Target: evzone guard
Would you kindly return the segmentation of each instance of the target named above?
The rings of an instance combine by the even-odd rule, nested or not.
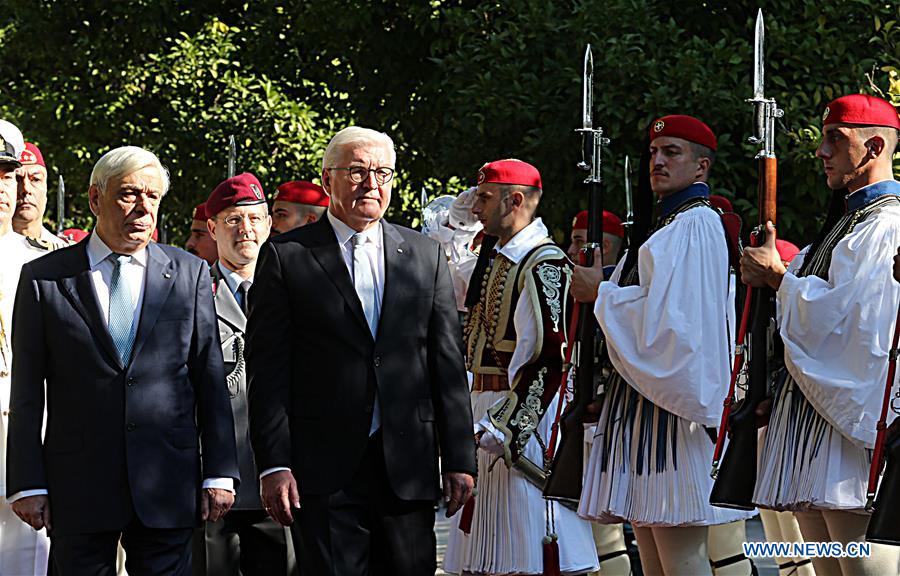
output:
[[[831,210],[817,239],[785,269],[774,247],[774,227],[768,227],[772,238],[763,247],[746,249],[741,262],[742,277],[750,286],[767,286],[777,291],[778,329],[784,343],[785,377],[776,391],[759,467],[754,502],[761,507],[794,511],[806,541],[847,543],[864,539],[869,517],[865,510],[869,466],[887,370],[890,344],[900,287],[890,276],[891,259],[900,240],[900,184],[893,179],[892,164],[900,121],[892,104],[872,96],[856,94],[837,98],[826,107],[823,119],[822,139],[815,155],[821,160],[832,196]],[[871,543],[871,556],[864,558],[813,558],[816,574],[896,574],[900,548]]]
[[[468,369],[474,374],[472,401],[478,441],[478,491],[473,507],[468,535],[461,531],[459,516],[452,523],[444,566],[449,573],[540,574],[556,559],[552,557],[558,546],[558,564],[562,574],[581,574],[597,569],[597,556],[589,523],[577,517],[573,511],[543,498],[541,485],[545,480],[545,450],[556,411],[563,361],[562,346],[567,340],[568,321],[573,306],[568,291],[572,266],[563,251],[551,241],[547,228],[535,214],[543,190],[538,169],[520,160],[502,160],[486,164],[480,170],[473,212],[484,225],[485,234],[498,236],[489,267],[481,277],[472,277],[472,289],[481,290],[470,312],[465,331]]]
[[[619,264],[611,282],[599,282],[602,275],[584,268],[576,268],[575,283],[588,284],[596,296],[595,315],[605,336],[608,359],[613,370],[605,385],[602,410],[585,475],[579,515],[603,523],[630,521],[635,529],[644,570],[649,573],[711,574],[707,553],[708,526],[730,523],[753,515],[749,512],[716,508],[707,503],[712,482],[707,471],[714,446],[706,427],[717,426],[721,400],[728,382],[730,359],[729,341],[734,333],[734,298],[729,279],[729,244],[720,214],[710,206],[706,181],[715,156],[716,137],[707,125],[691,116],[676,115],[659,118],[651,125],[640,194],[647,198],[647,183],[658,198],[652,232],[642,243],[639,238]]]

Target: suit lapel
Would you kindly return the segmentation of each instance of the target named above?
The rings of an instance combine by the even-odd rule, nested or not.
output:
[[[152,242],[147,245],[147,266],[142,307],[132,357],[137,357],[153,328],[165,302],[176,280],[177,273],[173,266],[171,261],[161,248]]]
[[[233,329],[242,333],[246,332],[246,317],[237,302],[224,276],[219,269],[219,264],[215,263],[211,268],[212,279],[216,286],[214,298],[216,311],[218,318],[230,325]]]
[[[79,245],[77,253],[79,260],[74,274],[65,276],[59,280],[59,285],[75,309],[84,319],[107,353],[112,364],[121,368],[122,364],[115,346],[107,328],[92,282],[87,254],[87,241],[83,241]]]
[[[318,239],[317,245],[311,248],[311,253],[325,271],[328,277],[332,281],[360,324],[365,330],[366,334],[371,334],[358,296],[352,283],[350,275],[338,245],[336,236],[327,216],[309,226],[317,226]]]
[[[382,327],[390,317],[391,311],[395,310],[396,288],[401,271],[406,267],[410,251],[401,235],[394,226],[382,220],[384,259],[385,269],[384,290],[382,300],[381,312],[377,334],[379,337],[382,332]]]

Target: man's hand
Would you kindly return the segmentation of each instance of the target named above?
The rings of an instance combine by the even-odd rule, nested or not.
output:
[[[283,470],[263,476],[260,481],[260,489],[262,502],[267,512],[271,518],[283,526],[290,526],[294,521],[291,508],[300,508],[300,499],[296,481],[291,471]]]
[[[462,508],[472,495],[474,484],[474,479],[470,474],[455,472],[447,472],[442,475],[443,481],[443,494],[444,500],[447,505],[446,517],[449,518]]]
[[[51,518],[49,500],[48,495],[37,495],[19,499],[12,503],[11,507],[16,515],[22,520],[36,530],[39,530],[45,527],[51,531]]]
[[[235,496],[231,491],[225,489],[213,488],[205,488],[201,490],[201,519],[204,521],[215,522],[221,519],[230,509],[234,502]]]
[[[596,301],[599,286],[603,278],[603,271],[602,252],[600,248],[595,248],[593,264],[591,267],[575,266],[570,291],[571,294],[576,301],[584,303]]]
[[[758,288],[770,287],[775,290],[779,288],[786,269],[777,250],[775,242],[776,238],[775,227],[771,222],[767,222],[766,229],[767,238],[765,244],[756,248],[750,247],[745,248],[740,261],[741,279],[747,285]]]
[[[898,253],[894,257],[893,272],[893,276],[896,282],[900,282],[900,247],[898,247]]]

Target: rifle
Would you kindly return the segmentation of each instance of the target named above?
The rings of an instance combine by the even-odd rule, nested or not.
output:
[[[770,289],[748,289],[732,374],[729,393],[725,400],[722,422],[728,424],[719,428],[712,474],[715,480],[709,501],[712,505],[749,510],[754,508],[752,500],[757,474],[758,431],[756,409],[768,394],[768,384],[771,373],[770,362],[774,356],[774,344],[775,292]],[[764,97],[764,27],[762,11],[759,9],[756,20],[754,50],[754,96],[746,101],[753,103],[755,115],[754,135],[749,138],[750,143],[761,146],[755,157],[758,163],[758,200],[759,224],[751,234],[751,246],[765,243],[766,221],[776,222],[777,160],[774,150],[774,120],[784,115],[774,100]],[[747,389],[743,399],[735,404],[734,389],[746,356]],[[718,456],[724,443],[726,427],[730,440],[720,467]],[[750,326],[747,334],[747,319],[748,313]]]
[[[65,183],[62,175],[60,173],[58,182],[57,199],[57,236],[62,237],[65,228],[64,224],[65,210]]]
[[[886,438],[886,419],[889,406],[896,413],[900,413],[900,389],[895,395],[892,401],[891,394],[896,374],[896,367],[900,341],[900,305],[898,305],[897,316],[889,358],[889,367],[880,419],[877,424],[877,432],[868,484],[866,509],[872,511],[874,501],[874,513],[869,522],[866,534],[866,541],[896,545],[900,545],[900,524],[896,519],[895,512],[900,503],[897,498],[900,494],[896,487],[900,477],[900,435],[897,430],[891,430],[890,438]],[[878,480],[885,457],[888,461],[876,500],[875,496]],[[887,455],[885,456],[885,444],[887,442]]]
[[[557,415],[547,452],[548,460],[553,457],[553,464],[543,493],[546,498],[577,501],[580,497],[582,488],[584,449],[584,436],[583,421],[588,406],[594,399],[596,392],[594,372],[599,363],[596,344],[599,328],[593,314],[593,303],[580,303],[574,312],[577,316],[577,338],[571,352],[567,352],[568,359],[575,359],[574,391],[573,398],[562,415]],[[602,127],[593,127],[592,114],[593,63],[591,48],[588,44],[584,57],[582,127],[576,130],[582,137],[582,161],[578,164],[579,168],[590,173],[584,182],[589,190],[587,241],[579,256],[579,263],[584,266],[593,266],[594,249],[602,245],[603,182],[601,173],[602,149],[609,144],[609,139],[604,137]],[[572,362],[566,361],[560,392],[563,397],[567,384],[567,374]],[[561,432],[559,448],[554,452],[557,429]]]
[[[228,146],[227,177],[230,178],[236,175],[236,146],[235,139],[234,135],[229,135]]]

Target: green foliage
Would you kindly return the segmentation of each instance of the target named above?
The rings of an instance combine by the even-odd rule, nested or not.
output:
[[[593,45],[595,70],[595,120],[613,141],[604,158],[608,206],[621,214],[624,155],[629,154],[636,167],[649,121],[666,113],[689,113],[704,119],[719,136],[719,151],[711,182],[714,190],[732,198],[747,222],[756,222],[754,148],[745,141],[750,132],[753,23],[760,4],[766,15],[767,91],[786,110],[777,138],[780,173],[779,216],[782,235],[802,245],[815,234],[827,195],[815,152],[823,107],[834,97],[850,92],[882,92],[900,105],[900,9],[895,3],[871,0],[795,0],[713,3],[648,0],[494,0],[488,3],[471,0],[346,0],[226,2],[161,0],[118,2],[48,0],[19,4],[15,12],[0,17],[0,44],[15,57],[0,61],[0,76],[12,81],[0,91],[0,115],[17,122],[81,196],[68,202],[74,223],[89,222],[84,197],[90,166],[103,151],[125,142],[153,148],[173,172],[173,192],[164,205],[183,231],[191,209],[224,175],[227,133],[239,136],[239,169],[257,172],[268,191],[283,180],[317,176],[323,146],[336,130],[352,122],[390,132],[398,147],[398,172],[391,218],[416,225],[422,187],[433,197],[469,186],[483,161],[516,156],[539,166],[547,190],[540,211],[561,240],[574,213],[587,204],[578,169],[582,55],[587,42]]]

